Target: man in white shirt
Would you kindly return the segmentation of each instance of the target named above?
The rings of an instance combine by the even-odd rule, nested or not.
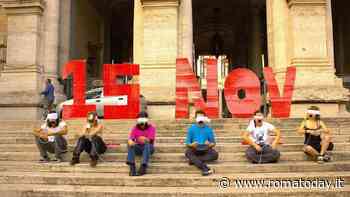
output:
[[[49,162],[50,160],[48,153],[54,153],[56,158],[52,161],[62,162],[63,160],[62,155],[67,152],[67,139],[66,141],[68,131],[67,126],[65,122],[59,120],[57,113],[52,112],[47,115],[46,123],[43,124],[40,129],[33,129],[33,133],[35,137],[35,141],[40,152],[41,158],[38,162]]]
[[[246,130],[242,135],[244,142],[250,146],[246,151],[246,156],[249,161],[253,163],[273,163],[278,161],[280,157],[280,153],[277,149],[277,145],[279,144],[280,136],[280,130],[275,128],[272,124],[264,121],[264,117],[262,113],[256,112],[254,116],[254,119],[250,121],[248,126]],[[270,135],[271,131],[277,135],[271,144],[271,139]]]

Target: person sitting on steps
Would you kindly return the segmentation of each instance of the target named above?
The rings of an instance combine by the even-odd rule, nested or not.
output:
[[[58,114],[55,112],[50,112],[47,116],[45,124],[41,125],[41,129],[34,129],[33,134],[35,137],[35,141],[38,148],[40,152],[41,158],[38,162],[49,162],[50,160],[49,156],[48,156],[47,152],[55,154],[55,158],[53,161],[59,162],[63,162],[63,154],[67,152],[67,141],[66,141],[68,130],[66,123],[58,118]]]
[[[87,122],[83,129],[83,131],[80,135],[77,141],[76,146],[74,149],[73,153],[73,157],[70,163],[72,165],[74,165],[80,162],[80,154],[84,151],[88,153],[91,159],[90,164],[91,167],[95,167],[98,163],[99,155],[104,154],[107,148],[107,147],[102,138],[103,126],[103,125],[99,123],[97,113],[93,112],[89,112],[87,116]]]
[[[148,116],[147,112],[140,112],[138,116],[136,127],[135,125],[129,134],[128,145],[127,164],[130,168],[129,176],[141,176],[146,174],[149,160],[151,155],[154,153],[154,146],[156,133],[156,129],[153,125],[149,123]],[[142,155],[142,159],[140,167],[137,173],[136,170],[135,155]]]
[[[303,151],[313,159],[316,159],[318,163],[329,162],[331,159],[330,153],[329,151],[333,150],[334,146],[332,142],[332,135],[330,129],[327,128],[325,124],[321,119],[319,107],[315,106],[308,107],[306,114],[306,118],[302,122],[297,132],[305,137],[304,142],[304,146]]]
[[[277,145],[279,144],[280,136],[280,130],[275,128],[271,123],[265,122],[263,114],[259,111],[254,113],[254,119],[250,121],[246,131],[242,133],[242,137],[245,143],[246,144],[250,145],[246,151],[246,156],[248,160],[253,163],[273,163],[278,161],[280,157],[280,153],[277,149]],[[271,132],[275,132],[276,136],[271,145],[271,138],[269,134]]]
[[[202,171],[202,175],[205,176],[212,174],[214,172],[207,166],[206,162],[214,161],[218,159],[218,152],[214,148],[216,144],[215,137],[214,133],[212,128],[206,124],[210,121],[206,116],[204,111],[198,110],[195,115],[196,119],[196,124],[190,125],[192,126],[188,128],[186,140],[186,145],[187,149],[185,155],[188,159],[190,165],[194,165]]]

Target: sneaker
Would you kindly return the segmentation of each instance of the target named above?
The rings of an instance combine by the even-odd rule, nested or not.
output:
[[[142,164],[138,172],[138,175],[141,176],[146,174],[147,172],[147,165]]]
[[[42,158],[39,160],[39,163],[46,163],[50,162],[50,158],[46,157]]]
[[[214,171],[210,169],[206,170],[205,169],[202,173],[203,176],[208,176],[214,173]]]
[[[129,164],[130,171],[129,172],[129,176],[137,176],[136,169],[136,168],[135,164]]]
[[[94,159],[90,161],[90,166],[92,167],[96,167],[98,162],[98,161]]]
[[[324,163],[324,157],[321,155],[320,154],[317,158],[317,163],[322,164]]]
[[[331,160],[331,155],[327,152],[326,152],[323,157],[323,160],[326,162],[330,162]]]

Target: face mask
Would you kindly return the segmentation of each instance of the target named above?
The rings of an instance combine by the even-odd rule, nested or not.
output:
[[[263,121],[264,117],[261,115],[255,115],[254,118],[255,121],[259,123],[261,123]]]
[[[307,110],[307,112],[305,113],[307,113],[309,118],[313,118],[318,119],[320,118],[320,111],[316,110]]]
[[[148,123],[148,119],[146,118],[138,118],[137,120],[137,124],[142,125],[140,124],[144,124],[144,125]]]
[[[91,123],[93,123],[95,119],[94,116],[95,115],[90,115],[88,118],[88,122]]]
[[[204,116],[199,116],[196,118],[196,122],[200,124],[200,123],[204,124],[202,123],[206,122],[207,118]]]

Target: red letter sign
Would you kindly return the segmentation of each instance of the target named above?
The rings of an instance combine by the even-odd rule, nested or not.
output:
[[[260,82],[258,78],[254,72],[248,69],[242,68],[238,68],[231,71],[226,79],[224,93],[227,105],[230,112],[235,116],[241,118],[247,118],[251,117],[254,112],[259,109],[261,105],[260,86]],[[242,94],[245,95],[244,98],[239,98],[238,94]]]
[[[104,118],[110,119],[115,118],[113,119],[132,118],[136,118],[140,110],[140,103],[139,99],[140,93],[140,88],[138,84],[128,84],[124,85],[116,84],[116,80],[118,76],[132,76],[139,75],[139,65],[131,64],[104,64],[104,97],[118,96],[124,96],[126,100],[125,102],[120,102],[117,100],[113,101],[113,100],[110,101],[114,104],[104,106]],[[121,100],[124,97],[120,97]]]
[[[176,118],[189,118],[189,105],[188,96],[189,91],[192,98],[196,109],[203,109],[207,113],[208,117],[213,118],[218,118],[218,97],[217,74],[217,69],[216,60],[207,60],[208,69],[207,73],[207,105],[203,100],[200,87],[196,78],[189,63],[187,58],[178,58],[176,62]]]
[[[62,72],[62,78],[65,79],[71,74],[73,74],[73,105],[64,105],[63,108],[63,119],[83,117],[86,117],[87,113],[92,111],[96,111],[96,106],[94,105],[86,105],[85,102],[86,77],[86,65],[84,60],[72,60],[65,65]]]
[[[294,67],[288,67],[287,69],[285,83],[284,88],[284,92],[283,96],[280,96],[280,92],[271,67],[265,67],[264,70],[265,79],[266,79],[268,86],[268,90],[272,106],[272,116],[278,118],[286,118],[290,116],[291,100],[293,95],[294,85],[296,74],[296,68]]]

